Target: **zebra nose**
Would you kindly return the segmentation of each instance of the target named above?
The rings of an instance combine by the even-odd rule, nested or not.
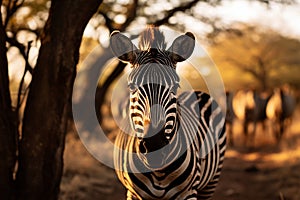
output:
[[[153,105],[150,109],[150,122],[151,126],[155,129],[161,129],[165,121],[164,110],[164,109],[160,104],[157,104]]]

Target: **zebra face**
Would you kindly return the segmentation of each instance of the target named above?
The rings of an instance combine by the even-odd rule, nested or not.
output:
[[[157,169],[164,165],[164,158],[168,153],[160,150],[170,142],[174,135],[177,116],[177,90],[179,86],[179,77],[177,74],[169,57],[166,57],[165,52],[156,52],[154,57],[151,51],[156,51],[152,49],[148,52],[143,52],[136,57],[145,62],[136,64],[128,77],[128,86],[130,93],[129,111],[131,126],[134,131],[136,136],[139,140],[137,142],[137,152],[141,153],[140,157],[149,167]],[[159,62],[162,57],[164,62]],[[152,154],[150,157],[148,153]]]
[[[130,100],[129,111],[132,127],[135,132],[137,137],[140,139],[152,137],[155,133],[160,133],[163,128],[165,140],[169,141],[172,136],[172,132],[176,121],[177,105],[177,90],[179,86],[179,78],[174,69],[167,65],[164,65],[160,63],[154,63],[152,62],[141,64],[131,72],[128,78],[128,84],[130,92]]]
[[[167,86],[164,84],[150,83],[148,84],[140,85],[130,96],[130,115],[132,128],[135,130],[136,135],[139,139],[137,142],[137,152],[141,153],[140,156],[143,161],[150,167],[154,169],[160,168],[160,166],[164,166],[164,158],[167,154],[167,151],[160,150],[169,143],[173,137],[175,130],[177,108],[177,85]],[[150,157],[148,153],[153,153]]]
[[[125,36],[117,32],[113,33],[110,39],[112,51],[121,61],[128,62],[132,65],[132,70],[128,77],[128,86],[130,93],[130,98],[129,111],[131,127],[138,139],[137,151],[143,154],[151,152],[155,152],[171,142],[175,132],[177,116],[177,90],[179,86],[179,77],[176,72],[176,63],[186,60],[192,54],[194,47],[194,36],[190,33],[178,37],[174,41],[170,48],[166,50],[166,45],[163,34],[156,28],[151,27],[142,32],[138,48]],[[154,156],[159,160],[148,158],[143,159],[150,165],[162,165],[163,156]],[[160,154],[164,154],[162,151]]]

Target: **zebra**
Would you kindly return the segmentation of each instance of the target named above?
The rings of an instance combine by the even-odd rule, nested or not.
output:
[[[225,119],[226,123],[227,136],[229,140],[228,144],[234,146],[233,131],[233,125],[235,117],[235,115],[233,110],[233,106],[232,104],[234,93],[229,91],[226,91],[226,115]]]
[[[138,199],[157,199],[161,200],[174,199],[180,200],[211,199],[219,179],[222,169],[226,146],[226,139],[224,121],[224,117],[219,106],[209,95],[200,91],[184,92],[177,96],[180,81],[176,69],[176,63],[186,60],[194,52],[195,38],[193,34],[189,32],[176,38],[167,51],[165,37],[158,27],[149,26],[141,33],[138,48],[134,45],[128,37],[116,31],[111,34],[110,43],[112,51],[121,61],[130,63],[132,68],[128,78],[128,86],[130,94],[130,101],[128,109],[128,121],[126,125],[131,127],[131,133],[125,133],[121,130],[117,136],[115,142],[114,161],[116,174],[127,190],[127,200]]]
[[[286,130],[287,127],[291,124],[291,120],[293,115],[293,113],[296,107],[296,101],[293,95],[292,95],[288,92],[286,88],[275,88],[266,108],[266,114],[269,120],[271,121],[272,125],[273,133],[278,144],[281,140],[283,135]]]
[[[266,94],[259,94],[256,90],[252,89],[248,89],[250,90],[240,90],[236,92],[232,99],[232,106],[234,114],[235,117],[242,122],[244,137],[244,145],[254,145],[254,141],[256,130],[257,123],[261,122],[262,124],[263,130],[265,130],[266,129],[265,122],[267,118],[266,113],[266,107],[268,102],[270,98],[270,95]],[[250,133],[249,129],[249,125],[252,123],[253,127]]]

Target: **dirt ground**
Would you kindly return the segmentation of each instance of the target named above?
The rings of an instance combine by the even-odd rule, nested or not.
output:
[[[213,199],[224,200],[300,200],[300,112],[298,108],[297,112],[294,116],[293,122],[287,131],[281,144],[277,145],[274,140],[270,131],[263,132],[261,127],[258,127],[256,134],[254,147],[244,147],[242,144],[243,135],[240,134],[241,130],[240,124],[236,123],[234,130],[234,137],[236,145],[228,148],[220,181]],[[125,200],[125,191],[123,187],[117,179],[113,170],[103,165],[92,157],[86,150],[77,136],[77,135],[71,132],[67,136],[65,154],[64,158],[65,164],[64,175],[62,180],[60,200],[92,200],[96,199],[101,200]]]

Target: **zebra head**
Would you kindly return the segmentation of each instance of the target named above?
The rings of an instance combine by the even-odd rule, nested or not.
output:
[[[128,37],[117,32],[113,32],[110,40],[113,53],[122,61],[132,64],[132,69],[128,77],[128,86],[130,93],[129,111],[131,126],[135,133],[135,135],[139,140],[139,146],[138,151],[144,153],[153,152],[160,149],[171,141],[175,133],[177,116],[177,90],[179,86],[179,77],[176,72],[176,64],[185,60],[191,55],[194,49],[195,39],[192,33],[187,33],[176,38],[169,49],[166,49],[166,44],[164,35],[157,27],[149,27],[141,33],[138,48],[134,45]]]

